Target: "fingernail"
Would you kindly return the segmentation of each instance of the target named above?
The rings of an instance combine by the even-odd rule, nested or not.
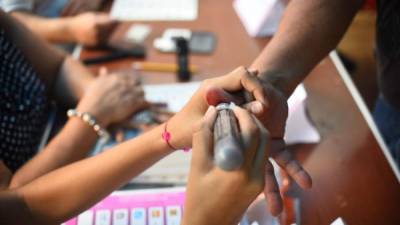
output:
[[[248,71],[253,75],[257,75],[258,74],[258,70],[256,69],[249,68]]]
[[[253,103],[252,102],[251,108],[250,108],[252,112],[252,113],[257,114],[259,114],[263,112],[263,105],[259,102],[258,101]]]
[[[233,102],[230,102],[229,107],[232,111],[237,105]]]
[[[285,186],[289,186],[290,184],[290,183],[289,179],[283,179],[282,181],[282,185]]]
[[[210,115],[214,110],[215,112],[215,107],[211,105],[210,105],[207,110],[205,114],[206,117]]]

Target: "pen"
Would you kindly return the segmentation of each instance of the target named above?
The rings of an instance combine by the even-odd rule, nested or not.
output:
[[[136,70],[145,71],[156,72],[160,72],[175,73],[178,69],[178,68],[176,64],[168,63],[147,62],[146,62],[134,62],[132,65],[132,67]],[[194,65],[190,65],[189,68],[192,74],[194,74],[198,72],[198,67]]]
[[[216,106],[218,112],[217,117],[214,124],[214,163],[220,168],[226,171],[230,171],[239,169],[242,165],[244,161],[243,148],[243,144],[240,135],[240,131],[238,123],[235,115],[232,110],[235,104],[233,103],[221,103]],[[230,93],[239,98],[243,99],[246,103],[252,101],[253,99],[250,93],[246,91],[240,91],[235,93]]]
[[[129,50],[115,50],[105,55],[101,55],[82,59],[82,62],[86,65],[90,65],[104,63],[129,57],[138,58],[144,58],[145,56],[145,52],[144,48],[138,47],[136,47],[132,49],[128,51]]]

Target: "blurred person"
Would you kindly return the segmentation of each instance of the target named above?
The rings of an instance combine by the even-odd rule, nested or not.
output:
[[[81,64],[38,38],[16,21],[0,10],[0,119],[0,158],[4,167],[12,172],[12,180],[10,180],[10,187],[17,187],[25,184],[50,171],[85,157],[97,139],[97,133],[87,124],[77,119],[70,119],[61,130],[41,152],[37,154],[38,149],[48,117],[50,100],[62,106],[73,106],[77,104],[76,110],[87,113],[94,117],[99,125],[105,128],[111,124],[123,121],[137,111],[147,107],[148,103],[144,99],[144,93],[135,77],[121,74],[106,74],[103,69],[98,79]]]
[[[105,45],[110,35],[117,25],[117,22],[113,20],[105,13],[101,13],[93,12],[100,8],[105,0],[1,0],[0,5],[4,11],[6,11],[19,20],[26,26],[39,36],[53,43],[61,44],[70,43],[79,43],[88,46],[94,46]]]

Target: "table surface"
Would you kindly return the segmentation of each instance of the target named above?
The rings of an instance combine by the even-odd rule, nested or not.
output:
[[[313,147],[303,163],[304,167],[309,171],[313,179],[313,188],[308,191],[301,191],[301,225],[315,225],[330,224],[338,217],[342,217],[347,225],[359,225],[400,224],[400,185],[386,159],[373,133],[334,64],[332,59],[328,57],[321,62],[311,73],[304,82],[308,93],[307,106],[310,117],[315,124],[322,136],[321,142]],[[261,51],[268,39],[257,39],[249,37],[234,11],[230,0],[201,0],[199,6],[199,16],[197,20],[186,22],[145,22],[152,26],[152,32],[145,44],[147,48],[147,61],[175,63],[175,54],[168,54],[160,53],[152,47],[152,42],[156,37],[160,36],[165,28],[188,28],[200,31],[211,31],[217,35],[217,45],[215,51],[212,55],[192,55],[189,60],[200,68],[199,74],[193,76],[194,81],[225,74],[240,65],[249,65]],[[157,73],[147,73],[142,76],[144,83],[160,83],[175,82],[177,77],[173,74]],[[126,59],[102,64],[111,70],[130,71],[133,59]],[[132,23],[123,23],[112,36],[121,38],[123,34]],[[81,58],[102,54],[101,51],[82,49]],[[99,66],[94,66],[92,70],[97,70]]]

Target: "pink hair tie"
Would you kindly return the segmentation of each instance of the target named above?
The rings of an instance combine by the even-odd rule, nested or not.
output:
[[[178,150],[178,149],[171,145],[170,141],[171,139],[171,133],[167,131],[167,126],[168,122],[166,122],[164,128],[164,132],[162,134],[162,138],[170,148],[174,150]],[[191,151],[189,147],[185,147],[181,149],[185,152]]]

